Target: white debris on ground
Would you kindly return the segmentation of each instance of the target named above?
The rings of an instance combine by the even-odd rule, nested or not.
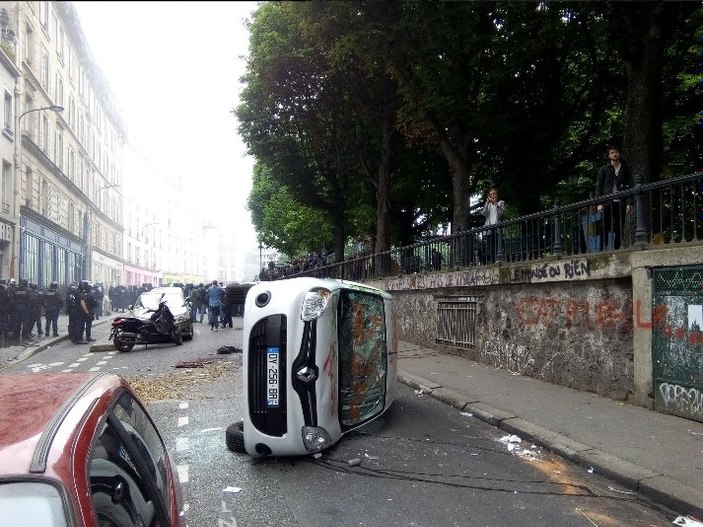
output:
[[[540,456],[541,452],[536,445],[532,445],[530,449],[521,447],[522,439],[516,435],[506,435],[499,439],[499,441],[506,444],[509,452],[524,458],[530,461],[537,461],[541,459]]]

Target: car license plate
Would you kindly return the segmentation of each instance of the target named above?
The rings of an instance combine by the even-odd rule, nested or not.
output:
[[[278,347],[269,347],[267,350],[267,407],[279,407],[279,353],[280,351]]]

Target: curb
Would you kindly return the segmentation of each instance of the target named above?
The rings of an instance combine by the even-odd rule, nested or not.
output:
[[[398,381],[408,386],[462,411],[471,413],[477,418],[510,434],[517,435],[562,457],[581,466],[591,468],[605,477],[656,502],[675,510],[698,516],[703,516],[703,492],[684,485],[670,477],[644,468],[622,459],[539,426],[511,413],[477,400],[472,400],[465,395],[445,388],[436,383],[406,372],[398,370]]]
[[[22,351],[14,360],[8,362],[10,365],[18,363],[30,358],[34,355],[51,347],[56,344],[65,340],[68,340],[69,336],[67,333],[51,339],[36,345],[37,346],[29,346]],[[99,321],[93,323],[93,327],[102,325],[110,320],[106,317],[102,317]],[[110,350],[115,348],[110,344]],[[89,351],[94,351],[92,345]]]

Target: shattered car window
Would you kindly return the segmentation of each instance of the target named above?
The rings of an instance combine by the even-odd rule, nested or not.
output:
[[[384,303],[382,297],[357,291],[348,290],[342,292],[340,303],[339,330],[340,401],[341,407],[341,423],[343,428],[355,426],[379,414],[384,409],[387,362],[387,348]]]

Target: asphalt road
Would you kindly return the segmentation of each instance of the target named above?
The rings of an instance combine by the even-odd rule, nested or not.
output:
[[[120,354],[114,351],[89,352],[85,347],[63,342],[11,367],[11,371],[113,371],[126,377],[136,386],[162,433],[177,465],[182,483],[186,524],[192,527],[297,526],[564,526],[668,526],[677,515],[577,466],[528,444],[510,442],[502,431],[402,385],[395,403],[383,417],[345,436],[339,443],[319,456],[258,460],[226,450],[224,429],[243,415],[240,400],[241,354],[217,354],[218,347],[225,345],[241,346],[241,319],[236,319],[235,328],[211,332],[206,325],[196,324],[195,339],[180,346],[165,344]],[[107,336],[107,323],[93,330],[96,337]]]

